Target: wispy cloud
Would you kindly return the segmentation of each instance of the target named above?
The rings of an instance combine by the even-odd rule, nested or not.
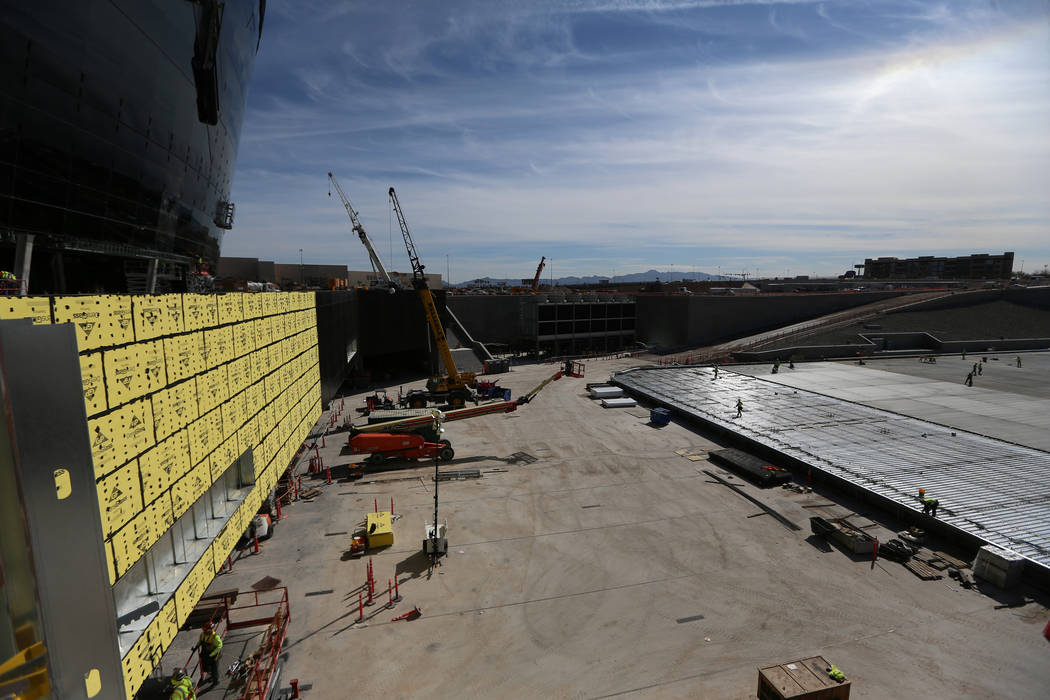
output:
[[[367,266],[364,249],[348,235],[343,209],[327,197],[326,171],[333,170],[350,193],[383,257],[402,267],[404,252],[393,244],[386,190],[395,185],[424,257],[434,265],[449,253],[456,280],[484,275],[527,276],[541,254],[557,258],[558,274],[598,274],[684,263],[707,271],[717,267],[804,268],[820,260],[819,272],[840,272],[863,256],[1014,250],[1030,259],[1050,256],[1050,132],[1050,59],[1045,7],[1036,2],[997,9],[984,3],[724,2],[498,2],[320,3],[311,12],[272,1],[249,99],[235,184],[238,220],[223,252],[289,260],[303,247],[308,260]]]

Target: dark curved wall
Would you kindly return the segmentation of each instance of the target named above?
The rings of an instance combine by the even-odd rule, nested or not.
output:
[[[859,294],[839,294],[831,293],[788,295],[720,296],[658,296],[640,295],[636,297],[637,335],[640,340],[667,348],[706,345],[772,329],[903,294],[897,291]]]
[[[115,258],[151,251],[212,261],[218,258],[223,231],[214,220],[222,202],[228,201],[248,84],[262,28],[265,0],[225,0],[217,53],[218,121],[214,126],[200,121],[192,62],[204,3],[181,0],[2,0],[0,8],[0,233],[8,244],[0,263],[9,266],[14,233],[36,233],[35,251],[77,248],[77,241],[116,245],[108,259],[97,260],[96,283],[74,274],[66,291],[121,291],[109,277]],[[34,290],[55,289],[46,255],[35,255],[30,282]]]

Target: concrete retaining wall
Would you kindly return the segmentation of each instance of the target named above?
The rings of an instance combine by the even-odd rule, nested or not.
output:
[[[699,296],[656,296],[638,295],[637,300],[637,335],[639,340],[664,347],[701,346],[774,329],[839,311],[902,295],[901,290],[877,293],[840,293],[737,297]]]

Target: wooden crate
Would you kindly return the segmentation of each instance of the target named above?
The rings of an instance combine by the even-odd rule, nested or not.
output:
[[[759,669],[758,688],[757,695],[760,700],[849,700],[851,682],[847,680],[840,683],[829,677],[826,670],[831,664],[819,656]]]

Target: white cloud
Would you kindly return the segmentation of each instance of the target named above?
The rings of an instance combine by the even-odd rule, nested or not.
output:
[[[719,62],[698,51],[697,60],[655,65],[616,58],[618,70],[600,70],[615,55],[583,55],[568,22],[524,13],[488,32],[490,20],[475,13],[454,13],[430,36],[404,29],[405,42],[381,57],[405,82],[373,84],[361,64],[377,65],[353,36],[337,43],[354,69],[345,75],[335,66],[297,68],[308,102],[272,96],[249,112],[236,182],[238,223],[223,249],[226,254],[292,259],[302,246],[308,258],[364,266],[364,249],[348,233],[345,211],[326,195],[325,171],[332,169],[349,192],[385,259],[389,253],[388,186],[396,186],[425,261],[453,255],[456,279],[485,275],[526,276],[540,254],[554,253],[559,275],[647,269],[694,256],[700,269],[762,265],[803,269],[813,260],[840,273],[845,263],[870,255],[1012,250],[1050,260],[1050,197],[1045,184],[1050,181],[1050,65],[1045,28],[1004,25],[983,33],[946,7],[923,9],[922,20],[937,27],[934,40],[916,35],[891,50],[839,51]],[[479,43],[487,68],[472,71],[434,53]],[[837,13],[815,9],[802,37],[833,16],[843,22]],[[632,11],[655,3],[610,3],[599,6]],[[966,30],[949,42],[939,33],[962,22]],[[512,65],[498,67],[503,56],[516,57]]]

